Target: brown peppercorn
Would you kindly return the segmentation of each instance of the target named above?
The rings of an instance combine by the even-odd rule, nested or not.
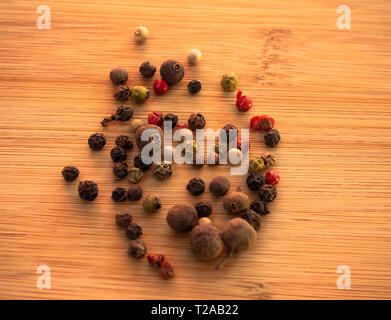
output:
[[[219,232],[216,227],[212,224],[203,223],[193,228],[190,235],[190,247],[193,254],[198,260],[203,261],[208,261],[212,260],[216,258],[221,254],[223,250],[224,244]]]
[[[162,64],[160,68],[160,74],[163,79],[170,85],[172,85],[181,81],[184,76],[184,68],[182,64],[174,60],[168,60]]]
[[[241,192],[230,192],[224,199],[223,204],[225,209],[228,213],[235,214],[239,214],[248,209],[249,209],[250,205],[250,201],[248,197],[245,193]]]
[[[100,133],[96,133],[94,134],[93,134],[89,137],[88,142],[89,146],[92,150],[97,151],[101,150],[105,145],[106,143],[106,139],[104,135]]]
[[[202,129],[205,127],[206,123],[206,121],[204,117],[201,113],[192,113],[189,118],[188,121],[189,128],[194,131],[197,129]]]
[[[137,130],[135,134],[138,147],[141,149],[152,141],[153,137],[156,136],[156,138],[155,139],[160,142],[163,140],[163,133],[162,129],[158,126],[154,125],[144,125],[137,129]],[[150,140],[148,141],[142,141],[141,138],[144,131],[149,129],[153,129],[153,133],[150,137]]]
[[[194,207],[188,204],[179,204],[172,207],[168,212],[166,219],[169,226],[175,231],[179,233],[186,232],[190,231],[194,226],[198,224],[198,216],[196,211]]]
[[[266,145],[270,147],[275,147],[280,141],[280,135],[278,131],[279,130],[273,129],[264,135],[264,140]]]
[[[262,216],[268,215],[270,212],[268,208],[267,203],[264,202],[260,200],[253,200],[250,205],[250,208],[258,214]]]
[[[139,69],[140,74],[141,72],[142,77],[147,78],[152,78],[156,71],[156,67],[148,61],[146,61],[142,63]]]
[[[128,254],[132,257],[137,259],[141,258],[145,256],[147,252],[147,250],[146,246],[144,242],[140,240],[132,240],[129,245],[128,252]]]
[[[268,152],[264,154],[263,154],[261,158],[262,158],[264,162],[265,168],[268,168],[275,164],[277,160],[275,155],[269,152]]]
[[[228,192],[230,187],[230,183],[228,179],[227,178],[222,176],[217,176],[219,177],[215,177],[209,184],[209,190],[213,195],[218,196],[223,196]]]
[[[163,260],[160,266],[158,271],[160,276],[164,279],[167,280],[173,278],[174,274],[174,270],[172,266],[167,260]]]
[[[87,181],[89,180],[81,182],[80,182],[78,187],[78,191],[80,198],[89,201],[94,201],[98,194],[98,188],[97,184],[92,181]]]
[[[116,138],[115,143],[118,147],[121,147],[127,151],[131,150],[133,148],[133,144],[131,140],[130,140],[128,136],[124,135],[121,135]]]
[[[111,151],[110,153],[111,157],[114,162],[122,162],[126,160],[127,156],[126,150],[120,147],[114,147]]]
[[[113,97],[118,100],[121,101],[123,101],[128,100],[128,99],[131,94],[131,89],[126,85],[121,85],[116,88],[113,94]]]
[[[170,122],[171,128],[174,129],[178,123],[178,116],[174,114],[166,114],[164,117],[164,122]]]
[[[143,192],[141,187],[137,185],[131,185],[128,189],[127,194],[128,200],[135,201],[136,201],[142,198]]]
[[[115,220],[117,225],[121,227],[126,227],[130,224],[132,220],[132,216],[128,213],[120,213],[116,215]]]
[[[268,203],[274,201],[277,196],[277,188],[273,185],[264,184],[259,190],[258,193],[258,198],[263,201]]]
[[[134,167],[138,168],[144,172],[148,170],[152,164],[145,164],[142,160],[142,158],[141,153],[134,158]]]
[[[79,175],[79,171],[76,167],[72,166],[65,166],[62,171],[62,174],[65,180],[70,182],[76,180]]]
[[[260,175],[256,173],[249,174],[246,180],[246,183],[249,189],[254,191],[260,189],[264,183],[264,178]]]
[[[142,227],[135,223],[129,223],[126,230],[126,235],[129,239],[134,240],[138,239],[142,234]]]
[[[160,198],[158,195],[154,194],[151,194],[147,196],[143,202],[143,207],[145,211],[154,213],[162,207]]]
[[[114,68],[110,73],[110,79],[114,85],[124,85],[128,80],[128,73],[125,69],[121,68]]]
[[[205,185],[204,181],[200,178],[192,178],[188,183],[186,189],[194,196],[198,196],[204,193],[205,189]]]
[[[247,221],[255,230],[259,230],[261,226],[261,216],[257,213],[254,211],[250,209],[247,209],[241,216],[241,218]]]
[[[127,198],[127,193],[126,189],[121,187],[116,187],[112,192],[112,199],[116,202],[122,202],[126,200]]]
[[[238,136],[238,129],[235,125],[231,124],[227,124],[221,129],[220,134],[220,141],[225,141],[229,142],[232,141],[237,140]],[[224,135],[227,138],[225,139],[224,140]]]
[[[122,162],[118,162],[114,163],[113,170],[113,174],[120,179],[122,179],[126,177],[128,173],[128,166],[126,162],[124,161]]]
[[[209,202],[205,200],[198,202],[195,206],[198,216],[199,220],[201,218],[210,216],[212,213],[212,204]]]

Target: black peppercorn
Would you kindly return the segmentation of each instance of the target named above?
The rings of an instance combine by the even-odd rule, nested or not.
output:
[[[145,256],[147,252],[147,250],[146,246],[144,242],[140,240],[132,240],[129,245],[128,252],[128,254],[132,257],[137,259],[141,258]]]
[[[128,80],[128,73],[125,69],[121,68],[114,68],[110,73],[110,79],[114,85],[121,85],[125,84]]]
[[[194,130],[198,129],[202,129],[205,127],[206,123],[206,121],[204,117],[201,113],[192,113],[189,118],[188,121],[189,128],[194,131]]]
[[[126,177],[128,173],[128,166],[126,162],[124,161],[122,162],[116,162],[114,165],[113,170],[113,174],[117,177],[121,179]]]
[[[133,144],[131,140],[129,140],[129,137],[125,135],[121,135],[116,138],[115,143],[117,146],[121,147],[127,151],[132,149],[133,148]]]
[[[114,147],[111,151],[110,153],[111,157],[114,162],[122,162],[126,160],[127,156],[126,150],[120,147]]]
[[[210,216],[212,213],[212,204],[209,202],[205,200],[204,200],[200,202],[198,202],[195,206],[195,208],[197,212],[199,220],[201,218]]]
[[[184,75],[184,68],[182,64],[176,61],[172,60],[168,60],[161,65],[160,70],[161,77],[170,85],[172,85],[182,80],[182,79]]]
[[[127,193],[126,189],[121,187],[116,187],[112,192],[112,199],[116,202],[122,202],[126,200],[127,198]]]
[[[201,82],[196,80],[193,80],[189,82],[187,88],[188,86],[188,89],[189,93],[194,94],[198,93],[201,89],[202,85],[201,87]]]
[[[115,220],[117,225],[121,227],[126,227],[130,224],[132,220],[132,216],[128,213],[120,213],[116,215]]]
[[[148,170],[152,164],[145,164],[142,160],[142,158],[141,153],[134,158],[134,167],[138,168],[144,172]]]
[[[80,198],[89,201],[94,201],[98,194],[98,188],[97,184],[92,181],[87,181],[89,180],[81,182],[80,182],[78,187],[78,191]]]
[[[192,178],[188,183],[186,189],[194,196],[198,196],[204,193],[205,189],[205,184],[203,180],[199,178]]]
[[[125,121],[127,121],[131,119],[133,115],[133,110],[130,106],[124,105],[120,105],[122,106],[119,106],[116,112],[116,120]]]
[[[249,189],[254,191],[260,189],[264,183],[264,178],[260,175],[256,173],[249,174],[246,180],[246,183]]]
[[[250,205],[250,208],[254,211],[262,216],[267,215],[271,212],[269,210],[267,204],[267,203],[264,202],[260,200],[253,200]]]
[[[174,114],[166,114],[164,117],[164,122],[170,122],[171,124],[171,128],[173,129],[177,126],[178,122],[178,116]]]
[[[279,130],[273,129],[267,133],[265,134],[264,139],[266,145],[270,147],[275,147],[280,141],[280,135],[278,131]]]
[[[261,216],[252,210],[251,209],[247,209],[241,216],[241,218],[247,221],[255,230],[259,230],[259,229],[261,226]]]
[[[258,194],[258,198],[263,201],[266,202],[272,202],[277,196],[277,189],[275,186],[266,184],[259,189]]]
[[[150,78],[154,75],[156,71],[156,67],[148,61],[142,63],[139,69],[140,74],[141,72],[142,77],[146,78]]]
[[[135,223],[130,223],[127,227],[126,231],[126,235],[129,239],[134,240],[138,239],[142,234],[142,227]]]
[[[230,183],[228,179],[226,177],[222,176],[218,176],[211,181],[209,185],[209,190],[213,195],[218,196],[224,196],[229,191],[230,187]]]
[[[238,134],[238,129],[235,125],[231,124],[227,124],[221,129],[220,136],[220,141],[228,141],[226,142],[237,140]],[[226,137],[226,139],[223,138],[224,134]]]
[[[128,200],[135,201],[136,201],[142,198],[143,192],[141,187],[137,185],[133,185],[129,187],[127,193]]]
[[[131,94],[131,91],[129,87],[126,85],[121,85],[116,88],[113,94],[113,97],[118,100],[121,101],[129,100],[128,99]]]
[[[97,151],[101,150],[105,145],[106,143],[106,139],[104,135],[100,133],[95,133],[89,137],[88,142],[89,146],[92,150]]]
[[[70,182],[76,180],[79,175],[79,171],[76,167],[72,166],[65,166],[62,171],[62,174],[65,180]]]

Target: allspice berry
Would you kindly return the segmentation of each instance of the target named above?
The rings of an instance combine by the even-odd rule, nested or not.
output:
[[[277,189],[275,186],[266,184],[259,189],[258,194],[258,198],[263,201],[268,203],[274,201],[277,196]]]
[[[142,234],[142,227],[135,223],[129,223],[126,230],[126,235],[129,239],[134,240],[138,239]]]
[[[140,27],[137,27],[134,33],[134,38],[137,42],[141,43],[145,41],[148,37],[149,35],[149,31],[146,27],[142,26],[138,26]]]
[[[114,68],[110,73],[110,79],[114,85],[124,85],[128,80],[128,73],[125,69],[121,68]]]
[[[202,129],[205,127],[206,123],[206,121],[204,117],[201,113],[192,113],[189,118],[188,121],[189,128],[194,131],[197,129]]]
[[[128,173],[128,166],[126,162],[124,161],[122,162],[115,162],[114,165],[113,169],[113,173],[117,178],[122,179],[126,177]]]
[[[143,192],[141,187],[137,185],[132,185],[128,188],[127,192],[127,196],[128,200],[132,201],[136,201],[142,198]]]
[[[260,174],[256,173],[252,173],[247,177],[246,182],[246,183],[249,189],[255,191],[260,189],[264,183],[264,179]]]
[[[150,94],[148,89],[146,87],[142,86],[134,86],[132,89],[131,94],[131,98],[133,102],[137,104],[141,104],[143,103],[150,98]]]
[[[184,76],[184,68],[182,64],[174,60],[168,60],[162,64],[160,68],[160,74],[163,79],[170,85],[171,85],[175,84],[181,81]]]
[[[223,75],[221,81],[221,87],[222,87],[224,91],[232,91],[236,90],[238,82],[238,79],[235,73],[227,73]]]
[[[245,193],[241,192],[232,192],[225,196],[223,203],[225,210],[229,213],[238,215],[239,214],[248,209],[249,209],[250,205],[250,201],[248,197]]]
[[[162,207],[160,198],[158,195],[154,194],[151,194],[147,196],[143,202],[143,207],[145,211],[153,213],[160,209]]]
[[[134,168],[129,169],[127,177],[129,182],[132,183],[136,184],[137,183],[142,179],[143,175],[144,175],[142,171],[138,168],[132,167]]]
[[[117,146],[122,148],[126,150],[127,151],[131,150],[133,147],[133,143],[129,138],[129,137],[125,135],[121,135],[116,138],[115,143]]]
[[[127,193],[126,189],[121,187],[116,187],[112,192],[112,199],[116,202],[122,202],[126,200],[127,200]]]
[[[179,204],[172,207],[168,212],[166,219],[169,226],[175,231],[179,233],[186,232],[190,231],[194,226],[198,224],[198,216],[196,211],[194,207],[188,204]]]
[[[210,216],[212,213],[212,204],[208,201],[205,200],[198,202],[195,206],[198,216],[199,219],[202,218]]]
[[[250,209],[247,209],[241,216],[241,218],[247,221],[255,230],[259,230],[261,226],[261,216],[257,213]]]
[[[196,65],[201,61],[202,57],[202,53],[197,49],[191,49],[188,54],[187,58],[189,63],[192,65]]]
[[[163,180],[170,177],[172,175],[173,169],[172,163],[168,161],[164,161],[160,164],[158,164],[154,167],[153,171],[153,174],[157,179],[162,180]]]
[[[253,200],[250,205],[251,210],[255,211],[258,214],[262,216],[268,215],[270,212],[268,208],[267,203],[260,200]]]
[[[143,257],[147,254],[147,250],[146,246],[144,242],[140,240],[133,240],[129,242],[128,254],[132,257],[138,259],[142,258]]]
[[[92,150],[97,151],[101,150],[105,145],[106,143],[106,139],[104,135],[100,133],[96,133],[94,134],[93,134],[89,137],[88,142],[89,146]]]
[[[216,258],[221,254],[223,250],[224,244],[219,232],[213,224],[203,223],[193,228],[190,235],[190,247],[192,252],[196,259],[203,261],[208,261],[212,260]]]
[[[132,220],[132,216],[128,213],[127,212],[125,213],[120,213],[116,215],[115,220],[117,225],[121,227],[126,227],[130,224]]]
[[[78,191],[80,198],[89,201],[94,201],[98,194],[98,187],[96,183],[92,181],[87,180],[87,181],[80,182],[78,187]]]
[[[204,181],[200,178],[192,178],[188,183],[186,187],[189,192],[194,196],[198,196],[204,193],[205,189],[205,185]]]
[[[114,147],[111,151],[110,153],[111,157],[114,162],[121,162],[125,161],[127,157],[127,153],[126,150],[120,147]]]
[[[280,135],[278,131],[279,130],[273,129],[264,135],[264,140],[266,145],[270,147],[274,147],[277,146],[280,141]]]
[[[114,90],[113,97],[118,100],[121,101],[127,101],[131,94],[131,89],[126,85],[120,85]]]
[[[215,177],[209,184],[209,190],[213,195],[218,196],[224,196],[228,192],[230,187],[230,183],[229,181],[226,177],[222,176],[217,176],[219,177]]]
[[[148,61],[146,61],[142,63],[139,69],[139,71],[143,78],[152,78],[156,71],[156,67]]]
[[[62,171],[62,174],[65,180],[70,182],[76,180],[79,175],[79,171],[76,167],[72,166],[65,166]]]

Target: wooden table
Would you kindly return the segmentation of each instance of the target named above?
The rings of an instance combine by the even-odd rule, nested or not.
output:
[[[104,298],[109,299],[321,299],[391,298],[391,111],[390,2],[385,0],[347,2],[351,10],[351,30],[339,30],[336,25],[338,1],[272,1],[147,1],[146,6],[137,1],[71,0],[26,1],[2,0],[1,5],[0,42],[0,299]],[[247,252],[235,256],[220,272],[214,269],[216,262],[203,263],[193,260],[188,247],[188,235],[176,235],[166,226],[165,215],[171,206],[180,202],[196,203],[200,198],[215,201],[212,220],[220,229],[230,217],[223,211],[221,201],[214,200],[208,192],[196,199],[184,188],[189,178],[197,176],[209,181],[215,175],[229,175],[229,167],[195,169],[176,165],[173,177],[160,183],[149,173],[142,183],[145,193],[158,192],[164,207],[156,214],[144,214],[139,203],[113,203],[110,193],[115,186],[127,186],[127,181],[115,182],[109,152],[118,133],[129,133],[129,123],[113,123],[103,130],[99,122],[117,108],[107,73],[119,64],[129,70],[130,84],[152,86],[152,80],[142,80],[137,67],[146,59],[158,65],[170,57],[185,63],[186,77],[162,97],[153,96],[148,102],[135,108],[135,118],[144,119],[153,110],[176,113],[183,124],[192,110],[205,113],[208,128],[216,129],[229,122],[245,128],[254,114],[269,114],[275,118],[282,140],[276,151],[281,179],[278,199],[270,206],[272,213],[264,219],[256,245]],[[126,252],[128,241],[114,222],[115,213],[128,210],[142,227],[149,252],[163,252],[175,266],[176,277],[167,283],[145,261],[130,259]],[[87,203],[78,198],[77,183],[66,183],[60,175],[63,165],[75,165],[81,170],[80,180],[91,179],[99,184],[99,196],[95,202]],[[238,74],[241,89],[253,99],[254,107],[247,113],[237,113],[235,106],[235,93],[223,93],[219,86],[221,74],[232,71]],[[50,5],[52,18],[50,31],[36,28],[37,7],[42,4]],[[108,142],[102,152],[91,152],[86,141],[93,132],[105,132]],[[51,290],[37,290],[37,267],[47,265],[51,271]],[[337,267],[347,265],[351,272],[351,290],[337,289]],[[143,46],[133,43],[132,32],[139,25],[148,26],[151,36]],[[251,157],[267,151],[260,133],[251,134]],[[203,62],[195,68],[187,65],[186,54],[193,47],[203,52]],[[191,79],[200,79],[204,88],[197,97],[188,95],[186,84]],[[246,188],[244,176],[229,176],[233,187]],[[129,156],[132,160],[138,150],[133,150]]]

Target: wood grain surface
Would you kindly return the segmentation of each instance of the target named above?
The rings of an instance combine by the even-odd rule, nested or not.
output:
[[[391,299],[391,103],[391,46],[391,4],[388,0],[339,2],[333,0],[195,1],[62,0],[30,1],[1,0],[0,9],[0,298],[5,299],[287,299]],[[147,59],[157,65],[170,58],[182,61],[186,68],[185,80],[170,89],[164,97],[152,96],[149,102],[135,107],[135,118],[145,119],[149,112],[159,110],[178,114],[181,122],[185,122],[191,111],[205,113],[208,128],[216,129],[229,122],[248,128],[249,119],[256,114],[268,114],[274,117],[283,140],[275,150],[281,177],[278,199],[270,206],[272,213],[264,219],[257,242],[248,252],[236,255],[221,271],[214,270],[215,263],[196,262],[189,251],[187,235],[174,235],[164,220],[170,206],[180,202],[195,203],[201,199],[214,200],[213,221],[220,229],[230,218],[223,210],[221,201],[213,199],[208,192],[194,199],[185,188],[188,180],[195,175],[209,181],[215,175],[229,175],[229,166],[197,169],[175,165],[173,177],[160,183],[149,173],[142,182],[145,193],[158,192],[164,207],[156,214],[144,214],[139,203],[112,203],[111,192],[115,186],[127,186],[127,181],[115,182],[109,152],[117,135],[129,133],[129,123],[113,123],[103,130],[99,122],[117,108],[108,74],[113,67],[123,66],[129,70],[131,85],[141,84],[151,88],[153,80],[142,80],[137,67]],[[114,222],[115,213],[129,210],[144,230],[143,238],[150,252],[164,253],[175,266],[176,277],[168,282],[161,279],[145,260],[130,259],[126,252],[128,241]],[[76,182],[66,184],[61,175],[63,165],[76,165],[80,170],[80,180],[91,179],[99,184],[99,196],[95,202],[87,203],[78,198]],[[237,113],[235,106],[235,93],[223,93],[219,86],[221,74],[232,71],[238,74],[240,86],[253,100],[255,106],[247,113]],[[352,30],[340,30],[336,27],[337,7],[342,4],[351,6]],[[38,30],[36,9],[41,3],[51,7],[52,25],[51,30]],[[104,132],[109,142],[101,152],[91,152],[86,141],[93,132]],[[37,290],[37,268],[42,264],[51,268],[51,290]],[[339,265],[348,265],[351,271],[351,290],[339,290],[336,285]],[[148,26],[151,36],[143,46],[133,42],[132,32],[139,25]],[[266,151],[262,134],[251,134],[251,155],[256,156]],[[187,66],[186,53],[194,47],[203,52],[203,62],[197,67]],[[197,97],[188,95],[186,82],[193,79],[201,80],[204,88]],[[245,176],[230,176],[232,187],[245,186]],[[131,160],[138,150],[130,152]]]

